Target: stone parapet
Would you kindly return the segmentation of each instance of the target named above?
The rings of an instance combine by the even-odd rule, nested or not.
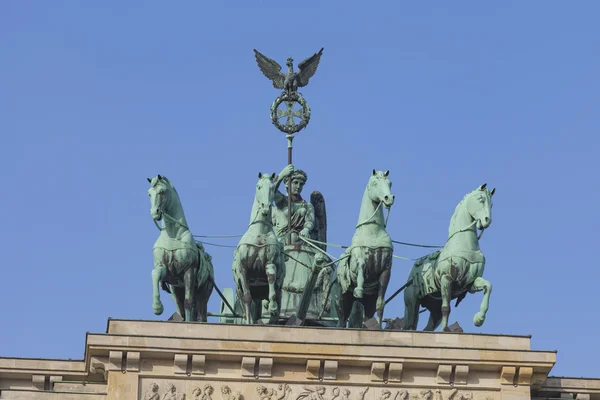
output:
[[[524,336],[490,335],[457,333],[439,333],[274,326],[115,320],[110,319],[105,333],[87,333],[84,361],[0,359],[0,399],[120,399],[161,400],[165,399],[242,400],[386,400],[417,399],[440,400],[479,399],[483,400],[522,399],[542,398],[548,393],[565,393],[597,400],[594,384],[566,378],[546,378],[556,361],[556,352],[531,350],[531,337]]]

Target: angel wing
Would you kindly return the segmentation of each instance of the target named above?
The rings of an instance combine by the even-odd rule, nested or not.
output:
[[[299,71],[297,79],[297,86],[302,87],[306,86],[309,82],[310,79],[315,73],[319,64],[322,53],[325,48],[321,48],[321,50],[298,64]]]
[[[281,66],[275,61],[265,56],[259,52],[254,48],[255,57],[258,65],[262,73],[273,82],[273,86],[278,89],[284,89],[284,83],[285,75],[281,73]]]
[[[327,217],[326,212],[325,201],[323,195],[318,191],[313,191],[310,197],[310,201],[314,208],[315,218],[313,230],[311,232],[311,239],[321,242],[326,243],[327,241]],[[325,251],[327,250],[327,246],[323,244],[317,244],[321,249]]]

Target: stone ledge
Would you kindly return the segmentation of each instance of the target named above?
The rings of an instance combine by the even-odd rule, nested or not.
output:
[[[150,337],[98,334],[89,334],[86,348],[88,355],[96,355],[95,349],[103,349],[135,351],[143,347],[148,351],[176,351],[199,352],[207,355],[214,354],[265,356],[273,357],[275,354],[288,357],[336,358],[341,359],[346,357],[354,359],[359,358],[365,361],[378,361],[385,358],[391,361],[401,358],[417,360],[432,359],[459,361],[463,364],[468,363],[473,364],[490,361],[495,364],[526,365],[553,365],[556,361],[556,354],[552,352],[513,350],[493,350],[438,348],[411,346],[371,346],[367,344],[360,346],[346,346],[330,344],[310,344],[261,342],[235,341],[225,341],[200,338],[196,339],[188,338],[173,339],[166,337]]]
[[[185,338],[229,340],[242,340],[247,342],[258,341],[296,343],[340,344],[344,345],[401,346],[452,347],[458,348],[530,350],[531,336],[516,336],[502,335],[429,332],[410,332],[381,330],[377,331],[369,331],[354,329],[274,326],[219,324],[212,323],[198,324],[194,323],[127,320],[118,320],[110,319],[108,323],[107,334],[134,336],[158,336],[174,338]]]
[[[17,399],[48,400],[84,400],[88,399],[93,400],[107,400],[107,393],[79,392],[68,392],[27,390],[23,389],[3,389],[0,393],[1,398],[12,399]]]

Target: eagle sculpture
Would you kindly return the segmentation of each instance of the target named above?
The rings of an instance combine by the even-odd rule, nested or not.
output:
[[[310,78],[316,73],[324,47],[321,50],[298,64],[299,72],[294,72],[293,67],[293,59],[289,57],[286,63],[289,71],[284,75],[281,71],[281,66],[275,61],[263,55],[255,49],[254,50],[256,60],[261,71],[264,75],[272,81],[275,88],[282,89],[289,97],[297,95],[297,88],[306,86],[309,82]]]

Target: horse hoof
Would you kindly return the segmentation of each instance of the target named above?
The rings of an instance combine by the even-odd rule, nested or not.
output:
[[[153,307],[155,315],[160,315],[163,313],[164,309],[163,304],[161,303],[157,303],[159,304],[154,304]]]
[[[269,310],[271,313],[275,313],[278,309],[278,306],[276,302],[275,301],[271,301],[269,304]]]
[[[475,314],[473,321],[475,326],[479,327],[482,326],[485,320],[485,316],[481,313],[479,312]]]
[[[354,297],[357,298],[363,298],[363,294],[364,290],[361,288],[355,288],[353,292]]]

